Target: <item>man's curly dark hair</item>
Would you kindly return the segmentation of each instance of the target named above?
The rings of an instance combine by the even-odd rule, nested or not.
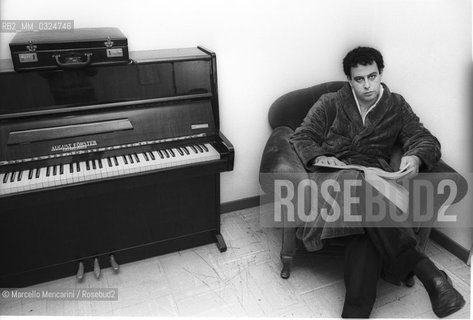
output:
[[[361,47],[361,46],[352,50],[347,54],[343,60],[343,69],[348,78],[351,79],[351,68],[360,65],[364,65],[364,66],[372,64],[374,62],[376,62],[379,71],[381,74],[384,68],[384,63],[382,54],[377,50],[373,48],[369,47]]]

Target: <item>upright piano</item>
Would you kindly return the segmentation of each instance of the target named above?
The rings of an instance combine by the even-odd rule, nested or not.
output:
[[[127,64],[90,67],[79,69],[14,72],[10,60],[0,61],[0,287],[20,287],[73,275],[82,267],[86,273],[98,265],[102,268],[110,267],[116,261],[121,264],[195,246],[215,242],[222,252],[227,248],[220,232],[220,172],[233,170],[234,147],[220,131],[216,61],[215,53],[201,47],[193,48],[135,52],[130,54],[131,61]]]

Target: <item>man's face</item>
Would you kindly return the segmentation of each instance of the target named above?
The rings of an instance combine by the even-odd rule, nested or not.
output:
[[[351,67],[351,79],[349,78],[348,80],[353,89],[358,100],[362,104],[366,106],[370,106],[375,103],[380,93],[381,84],[382,76],[379,71],[376,62],[371,63],[373,64],[367,65],[361,65],[359,64],[355,67]]]

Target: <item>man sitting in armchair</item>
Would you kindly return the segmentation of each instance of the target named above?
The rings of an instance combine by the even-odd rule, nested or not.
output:
[[[401,95],[391,92],[387,86],[381,82],[384,65],[383,58],[380,52],[374,48],[358,47],[347,54],[343,61],[343,68],[349,82],[337,92],[323,95],[310,110],[300,127],[292,134],[291,143],[309,174],[318,170],[315,164],[339,165],[354,164],[379,168],[392,172],[389,163],[395,144],[402,144],[403,150],[400,167],[409,169],[412,176],[416,175],[421,167],[432,168],[440,158],[440,143],[420,122],[418,118]],[[461,295],[452,285],[445,273],[437,269],[430,259],[416,249],[416,238],[409,233],[409,228],[395,227],[365,227],[360,232],[353,228],[340,228],[336,236],[344,236],[348,241],[345,254],[344,276],[346,293],[342,317],[369,318],[376,296],[377,281],[381,273],[388,280],[395,283],[402,281],[414,273],[423,284],[429,295],[434,313],[439,317],[445,317],[461,309],[465,303]],[[326,230],[315,222],[311,222],[298,229],[298,236],[309,250],[319,245],[326,234],[332,232],[329,237],[334,237],[333,230]],[[352,170],[340,170],[331,174],[311,175],[317,184],[321,184],[323,179],[334,179],[341,182],[347,179],[363,179],[363,175]],[[325,204],[319,202],[317,210]]]

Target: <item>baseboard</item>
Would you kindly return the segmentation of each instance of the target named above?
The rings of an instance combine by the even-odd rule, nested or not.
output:
[[[259,206],[260,202],[260,197],[258,196],[254,196],[256,197],[250,197],[237,200],[233,201],[226,202],[221,204],[220,209],[221,214],[230,212],[249,208]]]
[[[434,229],[433,228],[429,237],[448,251],[466,263],[467,263],[469,256],[469,251],[438,230]]]

